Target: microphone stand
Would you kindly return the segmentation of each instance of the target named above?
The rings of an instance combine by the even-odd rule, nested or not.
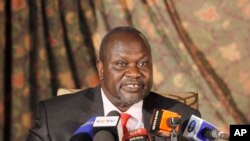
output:
[[[171,118],[169,124],[170,122],[170,124],[172,128],[171,132],[170,133],[170,141],[178,141],[178,134],[176,130],[176,128],[180,123],[180,118],[178,118],[174,117],[176,118]]]
[[[178,135],[175,129],[173,129],[170,134],[170,141],[178,141]]]

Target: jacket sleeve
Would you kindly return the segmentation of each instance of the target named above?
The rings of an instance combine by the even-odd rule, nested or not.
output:
[[[29,131],[26,141],[51,141],[49,137],[48,130],[46,114],[46,110],[45,107],[44,102],[39,102],[36,114],[35,116],[34,125]]]

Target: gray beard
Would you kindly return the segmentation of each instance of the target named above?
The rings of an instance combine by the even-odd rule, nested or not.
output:
[[[125,96],[127,97],[123,96],[122,96],[120,100],[123,101],[121,102],[127,105],[132,105],[139,102],[139,101],[143,100],[146,95],[147,94],[140,96],[135,95],[137,96],[131,95],[133,96]]]

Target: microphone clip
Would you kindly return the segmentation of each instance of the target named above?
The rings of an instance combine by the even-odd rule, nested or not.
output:
[[[178,134],[176,128],[181,122],[181,119],[178,117],[172,117],[168,119],[167,124],[169,124],[169,126],[173,128],[172,129],[170,132],[170,140],[173,141],[177,141],[178,139]]]

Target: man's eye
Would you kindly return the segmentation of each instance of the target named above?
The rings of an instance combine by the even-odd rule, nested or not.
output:
[[[126,66],[126,63],[124,62],[117,62],[116,65],[122,67]]]
[[[143,67],[148,66],[149,63],[146,61],[142,61],[144,62],[140,62],[138,65],[139,67]]]

